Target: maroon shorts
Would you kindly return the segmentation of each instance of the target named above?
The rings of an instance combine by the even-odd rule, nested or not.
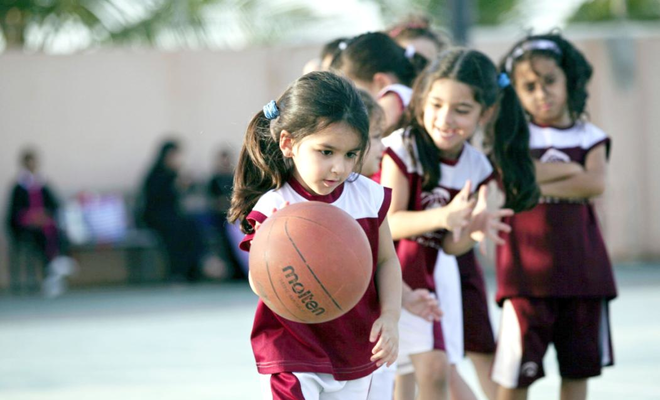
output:
[[[549,344],[553,343],[557,353],[558,361],[561,377],[571,379],[583,379],[600,375],[602,366],[613,365],[613,354],[610,333],[608,302],[601,298],[512,298],[504,301],[500,329],[492,374],[493,381],[507,388],[522,388],[530,386],[534,381],[544,376],[542,361]]]
[[[478,264],[472,251],[463,256],[457,257],[460,272],[463,312],[464,338],[464,347],[466,352],[470,352],[490,354],[494,353],[496,348],[492,326],[490,321],[486,288],[482,269]]]

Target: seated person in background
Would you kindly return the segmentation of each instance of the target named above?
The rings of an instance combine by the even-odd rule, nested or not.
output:
[[[61,294],[66,288],[63,277],[71,274],[75,268],[75,264],[71,258],[62,256],[64,245],[64,237],[59,232],[56,220],[56,216],[59,205],[57,200],[53,193],[38,173],[39,165],[38,158],[35,150],[27,149],[22,152],[20,159],[21,169],[18,175],[17,180],[11,191],[7,223],[12,239],[16,242],[30,242],[36,245],[44,262],[44,294],[51,297]]]
[[[209,201],[215,232],[218,236],[218,246],[217,250],[222,261],[222,271],[217,271],[214,275],[211,271],[205,270],[206,274],[220,278],[245,278],[238,265],[239,262],[232,251],[232,245],[228,237],[229,233],[228,230],[235,228],[227,222],[227,214],[230,204],[232,193],[234,174],[234,167],[231,154],[228,149],[220,149],[214,161],[214,165],[213,174],[208,185],[208,191]]]
[[[201,278],[201,265],[206,249],[204,238],[199,227],[194,219],[184,213],[181,206],[181,196],[192,182],[180,173],[181,165],[181,145],[175,141],[167,141],[162,144],[155,161],[144,182],[142,193],[144,222],[161,237],[168,257],[169,267],[169,279],[176,282],[186,280],[193,283]]]

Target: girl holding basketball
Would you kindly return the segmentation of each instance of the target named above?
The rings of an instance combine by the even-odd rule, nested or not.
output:
[[[600,374],[602,366],[613,365],[612,347],[609,331],[609,316],[608,303],[617,293],[611,266],[591,200],[604,192],[610,140],[605,133],[584,118],[587,96],[587,85],[593,69],[581,52],[559,34],[530,36],[515,44],[500,66],[508,74],[530,120],[530,146],[542,197],[533,209],[507,218],[514,231],[502,235],[506,243],[497,250],[497,301],[503,307],[501,325],[492,377],[500,386],[498,399],[524,399],[531,384],[544,375],[542,360],[549,344],[554,343],[562,377],[561,399],[586,399],[587,379]]]
[[[369,32],[346,41],[342,51],[337,53],[331,65],[333,69],[340,71],[353,81],[356,85],[370,93],[378,102],[385,112],[385,122],[386,132],[390,132],[398,123],[405,109],[409,104],[412,93],[411,87],[416,76],[426,65],[427,60],[415,52],[414,47],[410,46],[404,49],[385,33],[377,32]]]
[[[509,226],[500,222],[500,218],[531,207],[538,197],[538,189],[534,180],[534,172],[526,141],[529,134],[522,109],[513,90],[503,81],[498,79],[496,67],[486,56],[477,51],[455,48],[445,52],[416,80],[413,98],[404,118],[406,128],[395,132],[384,140],[387,148],[382,164],[381,184],[392,188],[392,204],[388,213],[394,239],[398,240],[397,251],[402,266],[404,283],[413,288],[435,289],[433,273],[441,249],[448,254],[459,255],[468,252],[476,242],[489,238],[499,245],[503,241],[496,235],[501,231],[509,232]],[[413,371],[421,400],[447,398],[448,365],[440,326],[411,315],[403,310],[399,327],[401,332],[399,366],[402,375]],[[481,128],[492,147],[490,151],[506,193],[506,208],[491,212],[486,211],[486,184],[494,171],[487,157],[466,143]],[[397,379],[396,400],[414,398],[414,386],[406,379]],[[461,199],[470,202],[469,208],[455,206]],[[478,201],[467,200],[478,188]]]
[[[337,319],[319,324],[307,324],[292,322],[274,313],[260,300],[257,309],[251,340],[259,373],[263,376],[264,399],[367,399],[372,373],[380,366],[393,364],[398,354],[398,322],[401,304],[401,272],[386,217],[391,198],[390,191],[354,172],[359,171],[369,142],[369,120],[355,88],[349,81],[328,72],[312,72],[296,80],[277,101],[271,101],[252,120],[248,128],[238,164],[229,219],[239,221],[247,234],[240,247],[248,250],[256,227],[275,211],[288,203],[315,201],[329,203],[340,208],[356,219],[367,235],[373,255],[373,272],[366,292],[355,307]]]

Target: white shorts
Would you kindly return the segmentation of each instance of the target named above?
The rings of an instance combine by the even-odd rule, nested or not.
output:
[[[393,399],[393,395],[395,379],[397,368],[397,362],[388,367],[385,365],[382,366],[372,374],[372,381],[371,388],[369,392],[368,400],[389,400]]]
[[[367,400],[372,380],[372,375],[360,379],[345,381],[337,381],[331,374],[317,373],[310,373],[282,372],[284,373],[261,375],[262,397],[265,400]]]
[[[437,258],[434,273],[434,279],[436,286],[436,291],[439,301],[440,307],[443,312],[442,323],[442,329],[447,357],[450,364],[454,365],[459,363],[464,358],[464,337],[463,310],[461,286],[459,267],[455,256],[448,255],[440,251]]]
[[[433,323],[402,309],[399,324],[399,354],[397,360],[397,375],[404,375],[413,373],[414,369],[409,355],[419,354],[434,350],[434,344]]]

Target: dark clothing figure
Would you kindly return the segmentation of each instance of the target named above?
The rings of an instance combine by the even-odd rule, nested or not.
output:
[[[244,275],[239,267],[228,236],[228,229],[232,228],[228,225],[227,216],[231,198],[233,186],[233,174],[230,169],[227,171],[219,171],[214,174],[208,184],[208,194],[210,202],[210,211],[212,215],[212,221],[218,240],[217,250],[220,256],[228,268],[228,278],[244,278]]]
[[[18,180],[11,192],[7,220],[8,227],[13,240],[33,242],[43,255],[44,265],[60,254],[61,238],[54,218],[58,209],[58,202],[50,189],[37,177],[28,171],[21,171]]]
[[[169,143],[164,146],[156,163],[146,178],[143,189],[143,218],[146,225],[158,233],[161,238],[167,253],[169,264],[170,279],[194,281],[199,280],[201,270],[200,265],[206,249],[203,236],[196,222],[182,211],[180,203],[181,193],[178,187],[178,172],[166,164],[171,152],[179,151],[177,147],[168,147]]]

